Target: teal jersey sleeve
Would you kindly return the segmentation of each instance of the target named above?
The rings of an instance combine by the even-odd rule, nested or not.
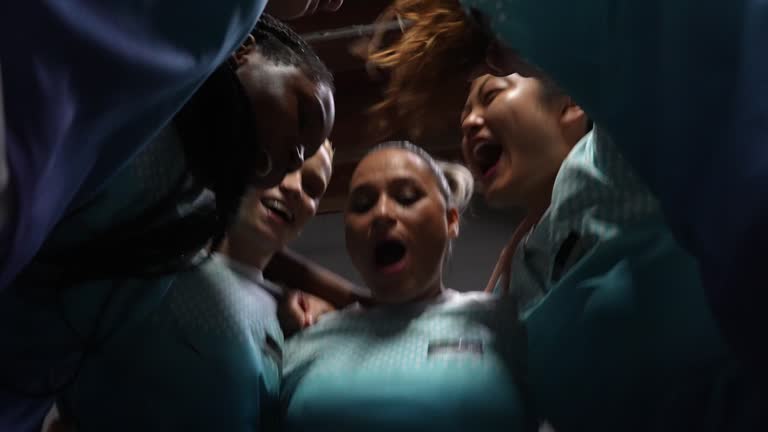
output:
[[[663,224],[664,219],[656,199],[619,153],[611,139],[601,126],[597,125],[580,140],[564,160],[554,182],[550,206],[532,230],[519,245],[512,259],[511,285],[545,293],[585,255],[598,244],[616,238],[636,225],[653,221]]]
[[[647,224],[638,224],[618,237],[597,244],[550,292],[525,318],[529,341],[529,371],[536,404],[543,417],[551,421],[556,430],[623,431],[671,430],[658,427],[675,418],[707,425],[713,413],[707,403],[714,391],[712,387],[729,356],[701,289],[697,263],[678,244],[664,225],[654,221]],[[677,430],[701,430],[690,424]]]
[[[490,297],[481,300],[474,294],[423,308],[417,304],[405,309],[384,308],[367,311],[344,311],[328,317],[287,343],[282,397],[286,414],[285,429],[289,431],[313,430],[320,431],[419,431],[432,430],[455,431],[477,430],[490,431],[527,431],[523,384],[524,335],[515,318],[515,305],[492,301]]]

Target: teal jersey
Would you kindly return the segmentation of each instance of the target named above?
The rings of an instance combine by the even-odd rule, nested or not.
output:
[[[285,412],[285,431],[421,431],[430,430],[453,431],[479,430],[486,431],[526,431],[524,351],[525,340],[522,328],[515,320],[516,306],[510,301],[496,301],[490,296],[478,293],[468,294],[446,292],[439,300],[427,303],[379,307],[369,310],[346,310],[332,314],[287,342],[282,396]]]
[[[122,283],[113,298],[112,314],[102,325],[113,325],[99,349],[87,355],[75,381],[65,392],[62,400],[65,411],[75,419],[79,431],[131,431],[140,430],[243,431],[274,430],[280,413],[278,404],[283,337],[276,317],[273,298],[264,288],[232,271],[222,259],[215,257],[192,270],[152,280],[129,280]],[[73,296],[68,304],[77,327],[87,328],[86,313],[78,313],[78,296]],[[100,286],[82,287],[80,292],[109,291],[103,282]]]
[[[518,245],[511,263],[510,291],[522,296],[523,305],[535,304],[535,300],[550,290],[555,283],[598,244],[615,238],[632,229],[634,225],[651,221],[664,225],[664,219],[656,199],[624,160],[608,135],[601,127],[596,126],[593,130],[586,134],[574,147],[562,163],[553,186],[551,204],[537,223]]]
[[[131,162],[87,205],[71,213],[55,230],[45,247],[46,256],[31,267],[27,285],[0,292],[0,349],[5,367],[0,382],[18,393],[58,397],[62,413],[74,419],[78,431],[248,431],[272,429],[278,419],[280,367],[283,338],[276,316],[276,304],[267,282],[217,256],[206,260],[206,252],[193,251],[182,269],[160,272],[148,271],[140,276],[120,273],[126,260],[119,260],[121,248],[137,241],[118,227],[139,225],[135,233],[150,244],[156,227],[170,226],[210,208],[210,192],[196,187],[186,187],[183,150],[172,128],[166,128],[155,141]],[[99,253],[82,252],[94,240],[110,247]],[[141,250],[151,254],[163,242],[156,242]]]
[[[729,356],[702,290],[696,261],[683,251],[665,225],[652,221],[626,230],[622,235],[598,244],[574,266],[524,318],[529,341],[528,350],[529,378],[539,416],[550,421],[557,431],[616,431],[702,430],[717,423],[718,411],[709,404],[714,402]],[[711,430],[732,430],[716,427]]]
[[[598,126],[580,141],[563,162],[554,185],[550,207],[516,250],[511,267],[511,292],[518,293],[535,288],[543,295],[526,313],[525,321],[528,332],[531,387],[538,416],[551,422],[557,431],[668,430],[694,430],[715,420],[706,401],[714,395],[729,357],[706,301],[696,261],[677,244],[668,227],[657,200],[633,172],[603,129]]]

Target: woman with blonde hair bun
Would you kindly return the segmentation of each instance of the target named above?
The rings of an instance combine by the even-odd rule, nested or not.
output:
[[[525,408],[524,359],[525,338],[516,318],[517,307],[511,297],[500,299],[482,292],[457,292],[444,286],[442,272],[452,240],[458,236],[460,215],[472,196],[473,180],[467,169],[457,164],[436,161],[423,150],[407,142],[388,142],[373,149],[359,164],[351,178],[349,199],[345,212],[346,243],[350,258],[372,294],[372,303],[324,315],[318,323],[286,342],[282,394],[285,416],[285,430],[356,431],[467,431],[535,431],[536,425]]]

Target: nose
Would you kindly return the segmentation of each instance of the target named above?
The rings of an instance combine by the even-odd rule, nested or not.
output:
[[[302,191],[301,180],[301,176],[300,172],[296,171],[286,175],[281,183],[280,182],[279,188],[281,192],[286,198],[291,199],[298,199],[300,196]]]
[[[469,138],[479,132],[479,131],[484,125],[484,119],[482,115],[474,108],[464,119],[461,124],[461,129],[463,134],[465,138]]]
[[[394,216],[394,210],[391,201],[386,196],[382,196],[377,203],[373,213],[372,226],[373,235],[379,234],[383,234],[396,224],[396,219]]]

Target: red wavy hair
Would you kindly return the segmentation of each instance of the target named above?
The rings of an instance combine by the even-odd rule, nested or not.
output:
[[[405,131],[411,139],[417,139],[432,127],[443,127],[431,107],[438,106],[445,112],[445,108],[459,107],[463,104],[469,85],[467,78],[475,65],[483,62],[490,41],[484,32],[471,23],[458,0],[396,0],[378,21],[389,21],[393,17],[408,22],[409,26],[395,42],[387,46],[378,46],[383,37],[380,33],[374,37],[369,50],[367,59],[371,65],[389,73],[389,81],[385,90],[384,99],[369,110],[374,120],[374,132],[382,139],[393,132]]]

